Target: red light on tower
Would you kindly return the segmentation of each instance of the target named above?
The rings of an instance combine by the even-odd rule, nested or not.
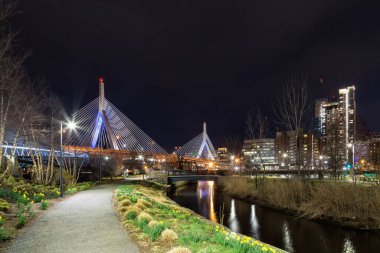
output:
[[[104,84],[104,78],[103,77],[99,77],[98,82],[99,80],[99,84]]]

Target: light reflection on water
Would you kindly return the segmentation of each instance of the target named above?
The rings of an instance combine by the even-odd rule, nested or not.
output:
[[[219,222],[219,217],[221,210],[224,210],[224,225],[228,227],[233,231],[247,235],[290,252],[297,252],[318,253],[323,252],[330,253],[358,253],[377,252],[380,247],[379,235],[366,232],[361,232],[349,231],[328,225],[295,218],[289,215],[232,198],[221,192],[215,191],[215,187],[214,182],[199,181],[198,184],[190,185],[180,188],[176,192],[171,198],[179,204],[192,210],[214,222]]]

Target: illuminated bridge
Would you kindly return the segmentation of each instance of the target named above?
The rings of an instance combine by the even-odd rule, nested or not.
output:
[[[183,146],[171,154],[166,151],[111,103],[105,98],[104,85],[104,80],[99,78],[99,97],[94,100],[72,115],[71,120],[76,123],[76,129],[72,131],[67,132],[64,139],[65,151],[76,151],[85,152],[89,154],[120,154],[126,157],[139,156],[149,157],[153,160],[164,161],[173,167],[184,168],[184,164],[192,164],[196,167],[200,166],[204,167],[216,158],[216,152],[206,131],[206,123],[204,123],[203,132]]]

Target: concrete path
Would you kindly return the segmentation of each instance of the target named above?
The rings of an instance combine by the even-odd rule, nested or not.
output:
[[[112,208],[112,193],[116,186],[114,185],[100,185],[86,191],[80,192],[68,198],[57,204],[41,217],[18,238],[12,244],[5,252],[10,253],[32,253],[52,253],[60,252],[64,253],[79,252],[126,253],[135,253],[139,252],[136,246],[131,240],[128,234],[121,225]]]

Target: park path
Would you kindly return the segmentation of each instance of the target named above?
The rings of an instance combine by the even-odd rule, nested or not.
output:
[[[99,185],[89,190],[78,193],[58,203],[37,220],[19,237],[15,240],[5,252],[10,253],[43,253],[67,253],[76,252],[129,253],[139,252],[136,246],[120,223],[112,208],[112,194],[117,185]]]

